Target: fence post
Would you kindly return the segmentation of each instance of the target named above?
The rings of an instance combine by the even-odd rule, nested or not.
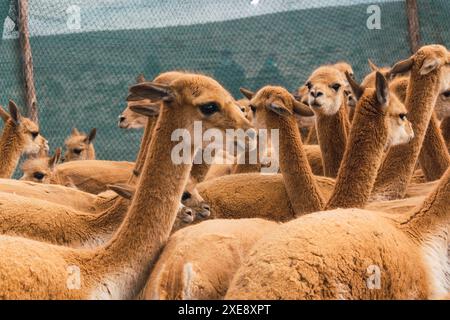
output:
[[[420,30],[418,12],[417,0],[406,0],[406,11],[408,24],[409,40],[411,52],[414,53],[420,48],[421,39],[420,36]]]
[[[24,79],[25,99],[28,117],[29,117],[38,124],[38,114],[36,93],[35,89],[32,53],[29,36],[28,11],[28,0],[17,0],[19,5],[18,23],[19,25],[19,40],[21,48],[22,64]]]

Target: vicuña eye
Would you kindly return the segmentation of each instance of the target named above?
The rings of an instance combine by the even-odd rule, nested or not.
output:
[[[31,132],[32,137],[33,139],[37,138],[37,137],[39,134],[39,132]]]
[[[399,115],[400,119],[404,121],[407,119],[407,114],[406,113],[402,113],[400,114]]]
[[[200,110],[203,114],[208,116],[213,114],[219,111],[219,106],[215,103],[208,103],[200,106]]]
[[[309,91],[310,89],[311,91],[312,85],[312,83],[308,81],[306,84],[305,84]]]
[[[331,87],[333,90],[338,91],[340,89],[341,85],[337,83],[335,85],[334,83]]]
[[[79,155],[80,153],[81,155],[82,149],[75,148],[74,150],[73,148],[73,151],[74,153]]]
[[[36,178],[37,180],[41,180],[43,179],[45,175],[43,173],[39,172],[35,172],[33,175],[35,179]]]
[[[257,108],[253,105],[250,105],[250,107],[253,113],[256,113]]]
[[[187,199],[191,198],[191,193],[190,193],[186,191],[184,193],[183,191],[182,198],[181,200],[184,201],[189,200]]]
[[[450,90],[446,91],[441,94],[445,97],[448,98],[450,97]]]

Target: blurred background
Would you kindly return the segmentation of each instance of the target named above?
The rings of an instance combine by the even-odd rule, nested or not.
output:
[[[411,55],[405,0],[368,1],[364,0],[226,0],[34,0],[29,2],[29,21],[31,45],[34,63],[34,74],[41,131],[49,141],[52,153],[57,146],[61,146],[73,127],[86,132],[95,126],[98,130],[95,145],[98,159],[134,160],[139,146],[141,131],[118,129],[117,118],[125,106],[128,86],[134,83],[137,75],[143,73],[148,80],[164,71],[178,69],[203,72],[218,79],[236,98],[241,98],[238,88],[243,86],[256,90],[265,84],[279,84],[292,91],[300,86],[311,72],[321,64],[348,61],[353,67],[358,81],[368,72],[367,58],[371,58],[378,66],[388,66]],[[17,0],[1,0],[0,8],[0,104],[6,106],[9,98],[24,107],[24,85],[18,36]],[[450,0],[417,0],[421,44],[439,43],[450,47]],[[380,28],[368,29],[368,21],[372,15],[371,4],[380,8]]]

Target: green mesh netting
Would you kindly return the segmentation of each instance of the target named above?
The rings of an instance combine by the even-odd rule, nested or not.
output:
[[[389,65],[409,55],[409,50],[404,1],[330,0],[313,1],[287,0],[152,0],[32,0],[30,4],[30,23],[36,86],[42,133],[48,138],[52,149],[61,145],[73,126],[85,131],[93,127],[99,129],[95,143],[99,159],[134,160],[139,144],[141,132],[120,130],[117,126],[117,117],[123,108],[128,87],[140,72],[151,78],[163,71],[178,69],[198,71],[214,76],[239,99],[239,86],[257,89],[266,84],[280,84],[292,90],[302,84],[311,71],[321,64],[345,60],[352,64],[359,80],[368,72],[367,57],[379,65]],[[3,0],[0,6],[0,29],[3,39],[0,44],[0,104],[5,105],[10,97],[23,106],[22,78],[16,26],[13,21],[16,17],[15,2]],[[450,47],[450,0],[419,0],[421,32],[423,43],[440,43]],[[376,3],[381,9],[381,30],[370,30],[366,27],[367,7]],[[69,30],[67,26],[68,6],[76,5],[80,8],[81,30]]]

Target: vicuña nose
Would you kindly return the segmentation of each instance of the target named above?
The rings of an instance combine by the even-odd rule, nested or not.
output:
[[[123,122],[125,119],[125,117],[121,115],[119,117],[119,123]]]
[[[188,215],[186,216],[191,216],[192,218],[193,214],[193,210],[189,208],[187,208],[184,210],[184,214]]]
[[[311,93],[312,97],[317,98],[323,95],[324,94],[320,91],[316,90],[311,90],[310,95]]]

